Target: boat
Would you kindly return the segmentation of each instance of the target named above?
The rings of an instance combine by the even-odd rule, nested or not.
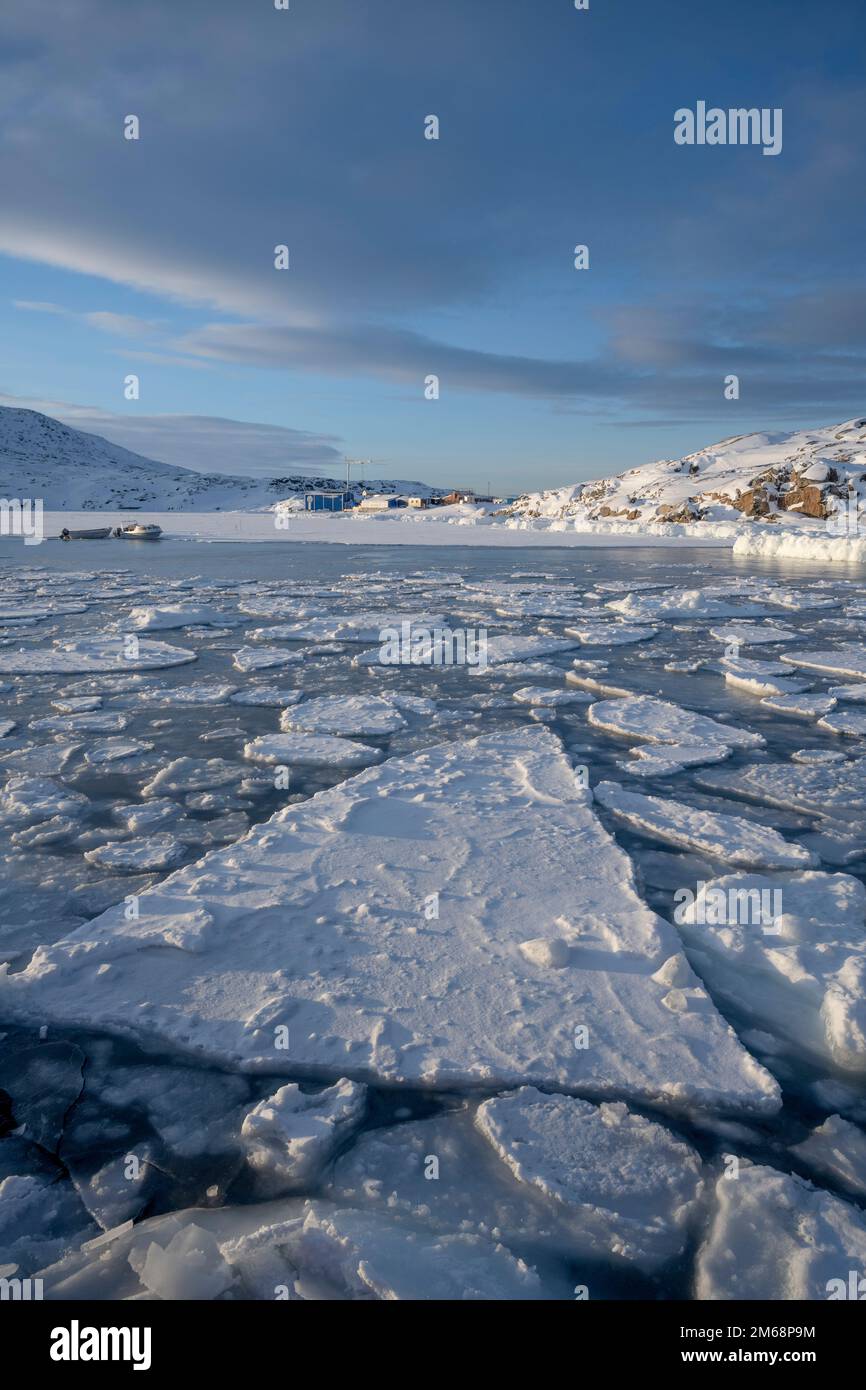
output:
[[[114,536],[123,539],[132,539],[152,541],[158,540],[162,533],[162,529],[158,525],[135,522],[131,522],[115,528]]]
[[[100,540],[109,537],[111,533],[111,527],[87,529],[70,529],[65,527],[61,530],[59,538],[64,541],[77,540]]]

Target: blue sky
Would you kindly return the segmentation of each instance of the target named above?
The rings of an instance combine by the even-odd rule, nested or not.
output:
[[[152,0],[132,7],[113,0],[8,0],[0,25],[0,332],[0,400],[33,405],[168,461],[237,472],[338,468],[343,453],[374,459],[373,474],[512,491],[561,484],[684,452],[730,434],[832,422],[866,412],[866,183],[863,0],[732,0],[711,7],[691,0],[591,0],[588,13],[566,0],[295,0],[285,12],[265,0]],[[673,143],[674,111],[704,99],[710,106],[783,108],[784,149],[772,159],[755,147],[682,147]],[[574,244],[590,246],[590,270],[573,269]],[[290,246],[291,269],[273,269],[275,244]],[[124,116],[139,116],[140,140],[123,140]],[[124,400],[123,378],[140,376],[140,400]],[[739,375],[740,400],[724,400],[724,378]],[[440,140],[423,139],[427,115],[440,117]],[[424,378],[439,375],[440,399],[424,399]]]

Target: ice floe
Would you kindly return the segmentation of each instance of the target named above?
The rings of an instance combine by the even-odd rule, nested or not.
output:
[[[741,817],[698,810],[685,803],[629,791],[614,782],[602,782],[593,789],[596,799],[617,818],[652,838],[699,851],[727,862],[748,867],[782,868],[812,866],[817,857],[799,844],[787,842],[777,831]]]
[[[587,712],[588,721],[594,726],[619,735],[658,744],[687,745],[692,748],[706,747],[710,755],[709,761],[715,761],[714,753],[721,747],[744,748],[764,746],[764,739],[760,734],[718,721],[669,702],[645,695],[624,697],[593,703]]]
[[[273,1195],[308,1185],[319,1178],[326,1164],[337,1148],[360,1123],[366,1107],[366,1086],[342,1079],[333,1086],[316,1092],[302,1092],[297,1084],[287,1084],[254,1106],[243,1119],[241,1138],[247,1162],[255,1175],[258,1189],[263,1195]]]
[[[529,1086],[485,1102],[478,1107],[475,1125],[520,1182],[536,1188],[572,1219],[571,1235],[576,1255],[612,1254],[649,1268],[682,1252],[690,1218],[701,1189],[701,1162],[696,1152],[659,1125],[615,1102],[597,1106],[570,1096],[544,1094]]]
[[[187,847],[168,833],[158,833],[147,837],[107,843],[85,852],[85,859],[101,868],[124,872],[137,872],[169,869],[175,866],[185,854]]]
[[[685,901],[675,915],[692,964],[708,987],[758,1026],[784,1039],[787,1053],[866,1076],[866,1001],[862,995],[866,976],[866,890],[860,880],[843,873],[804,872],[778,876],[726,875],[700,884],[692,902]]]
[[[680,949],[674,929],[646,908],[635,889],[628,859],[604,829],[554,735],[536,726],[431,748],[389,762],[281,812],[230,848],[217,851],[141,896],[135,922],[114,908],[55,946],[37,950],[26,969],[0,977],[4,1015],[75,1022],[165,1042],[244,1069],[430,1085],[532,1083],[591,1095],[767,1112],[779,1106],[775,1082],[740,1046],[696,980],[675,1011],[668,986],[653,976]],[[525,958],[520,943],[541,937],[564,941],[569,965],[552,971]],[[288,1048],[274,1046],[287,1029]]]
[[[303,732],[342,735],[373,736],[390,734],[406,727],[407,721],[392,701],[383,697],[366,695],[360,696],[343,695],[339,696],[324,696],[307,700],[284,711],[281,717],[281,728],[286,732]]]
[[[855,1285],[866,1267],[866,1222],[862,1213],[844,1201],[818,1189],[802,1178],[741,1160],[736,1177],[721,1176],[715,1187],[715,1206],[708,1234],[698,1253],[695,1295],[700,1300],[823,1300],[849,1297],[849,1271],[855,1271]]]
[[[853,677],[866,680],[866,646],[855,644],[846,644],[830,650],[783,653],[782,660],[789,664],[835,676]]]
[[[236,669],[242,672],[270,669],[303,661],[303,653],[294,650],[269,646],[258,646],[256,647],[241,647],[234,653],[233,664]]]
[[[866,1196],[866,1135],[863,1130],[838,1115],[831,1115],[804,1140],[791,1147],[790,1151],[798,1160],[817,1174],[832,1181],[848,1191],[860,1197]]]
[[[244,757],[252,761],[287,766],[362,768],[382,760],[383,754],[380,749],[343,737],[310,734],[303,732],[283,732],[258,737],[244,745]]]
[[[165,668],[185,664],[196,660],[196,653],[164,642],[137,638],[133,644],[120,637],[89,637],[56,643],[52,648],[0,649],[0,672],[7,674],[20,674],[108,672]]]

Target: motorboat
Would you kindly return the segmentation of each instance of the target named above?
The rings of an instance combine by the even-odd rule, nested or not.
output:
[[[114,534],[116,538],[152,541],[158,540],[162,533],[162,528],[155,524],[149,524],[137,522],[131,522],[115,528]]]
[[[82,529],[70,529],[65,527],[61,530],[59,538],[64,541],[77,540],[99,540],[107,538],[111,535],[111,526],[102,528]]]

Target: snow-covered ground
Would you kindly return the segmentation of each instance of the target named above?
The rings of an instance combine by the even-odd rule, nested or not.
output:
[[[0,1276],[42,1277],[46,1298],[522,1299],[591,1297],[823,1299],[866,1260],[866,832],[864,607],[859,584],[837,571],[793,583],[716,552],[693,557],[466,551],[431,569],[428,551],[386,552],[377,570],[329,547],[55,547],[26,553],[5,541],[0,658]],[[394,663],[381,634],[403,623],[411,636],[439,627],[485,635],[484,666],[434,664],[435,642]]]
[[[866,420],[858,419],[812,430],[736,436],[681,458],[638,465],[621,474],[521,496],[515,503],[470,502],[419,509],[412,507],[315,515],[304,512],[303,495],[308,489],[342,487],[339,480],[295,474],[264,480],[193,472],[146,459],[32,411],[0,408],[0,481],[7,497],[43,501],[45,534],[55,538],[63,527],[79,530],[100,522],[114,526],[138,516],[161,525],[166,535],[207,542],[284,540],[294,542],[408,546],[433,545],[502,547],[675,546],[728,548],[743,560],[758,559],[802,566],[851,566],[866,564]],[[430,497],[438,490],[424,483],[391,479],[367,481],[366,488],[379,494]]]
[[[128,519],[130,512],[153,508],[170,513],[182,510],[194,513],[231,509],[264,510],[288,499],[295,500],[310,488],[342,488],[342,480],[287,469],[281,476],[262,478],[202,472],[165,464],[130,451],[93,434],[75,429],[35,410],[0,406],[0,496],[9,499],[40,499],[46,511],[58,510],[68,517],[84,511],[83,527],[101,523],[93,514],[125,509],[120,519]],[[378,493],[408,493],[425,496],[439,490],[404,479],[368,480],[367,488]],[[59,526],[74,524],[68,519]]]

